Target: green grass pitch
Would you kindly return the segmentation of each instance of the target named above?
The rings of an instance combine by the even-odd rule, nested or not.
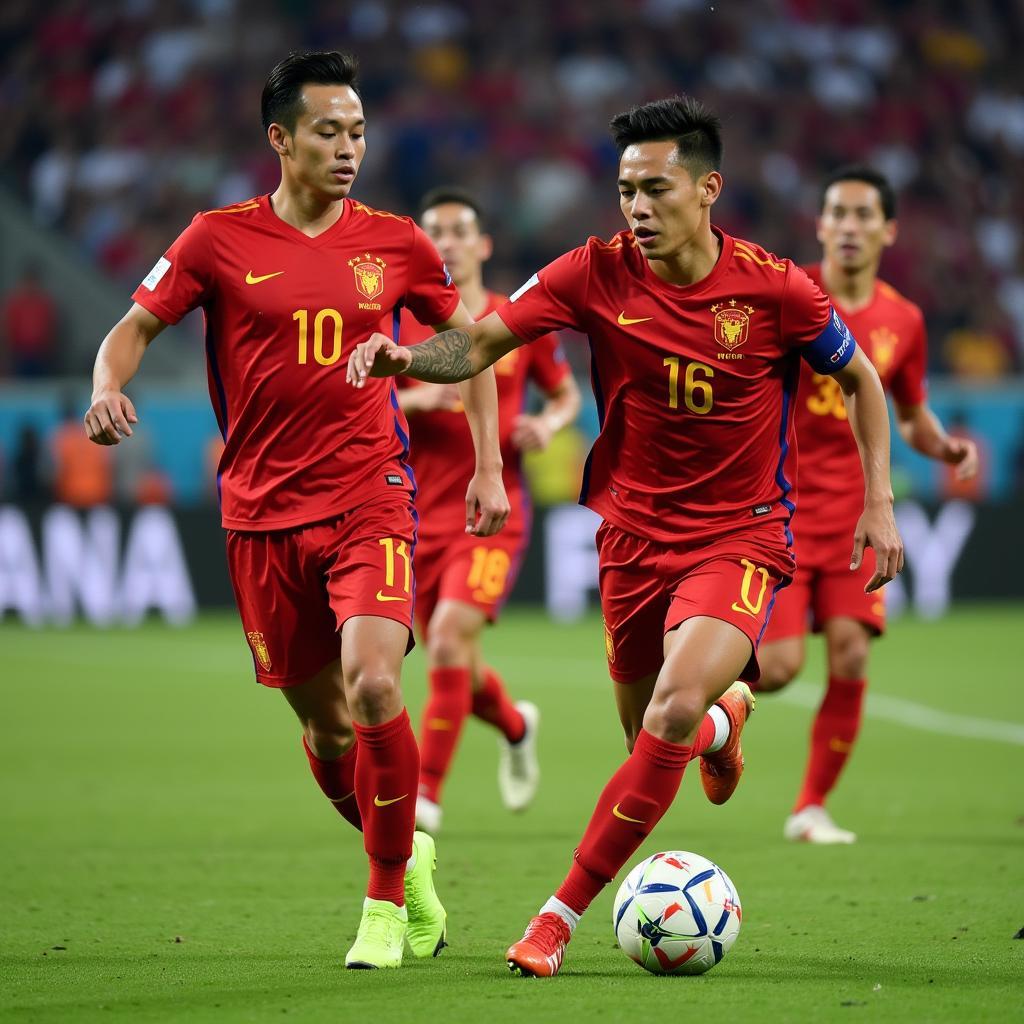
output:
[[[411,960],[399,972],[346,972],[341,965],[358,919],[366,869],[359,839],[323,800],[308,775],[296,725],[281,697],[254,685],[241,631],[233,617],[210,617],[182,631],[151,624],[137,631],[31,631],[0,624],[0,1020],[42,1022],[131,1021],[388,1022],[637,1020],[792,1021],[1007,1021],[1021,1013],[1024,943],[1012,937],[1024,923],[1024,797],[1019,722],[1021,609],[1006,606],[961,609],[940,623],[900,621],[874,651],[872,691],[882,696],[831,806],[838,821],[861,834],[853,848],[812,848],[784,843],[780,830],[802,770],[810,711],[798,698],[763,697],[746,735],[747,773],[733,801],[718,809],[705,802],[695,769],[688,772],[676,804],[635,859],[665,848],[693,849],[719,862],[737,884],[745,912],[738,945],[720,966],[700,978],[655,978],[642,972],[615,948],[610,922],[611,887],[582,921],[559,979],[517,980],[504,969],[503,952],[559,881],[601,786],[624,755],[605,672],[599,621],[557,627],[538,613],[512,612],[487,638],[487,651],[514,691],[541,704],[544,781],[535,805],[519,818],[505,814],[496,796],[494,736],[477,722],[468,725],[446,794],[445,828],[439,840],[438,888],[449,910],[451,947],[436,961]],[[929,731],[885,717],[898,699],[933,709]],[[405,686],[415,716],[423,700],[423,661],[417,652],[406,663]],[[972,739],[954,735],[965,716],[1001,722]],[[799,698],[821,677],[820,645],[815,641]]]

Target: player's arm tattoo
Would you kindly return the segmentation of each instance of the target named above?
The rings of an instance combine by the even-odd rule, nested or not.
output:
[[[457,328],[448,330],[423,343],[408,348],[412,358],[408,374],[420,380],[437,383],[456,383],[467,379],[476,373],[468,356],[473,344],[467,330]]]

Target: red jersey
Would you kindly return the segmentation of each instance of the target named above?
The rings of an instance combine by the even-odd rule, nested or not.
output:
[[[313,239],[278,218],[266,195],[230,207],[198,214],[135,292],[132,298],[166,323],[174,323],[196,306],[204,308],[210,396],[226,445],[218,467],[224,527],[268,531],[329,519],[388,492],[413,491],[407,464],[408,428],[389,379],[369,379],[362,391],[345,384],[346,363],[353,348],[374,333],[382,315],[403,303],[425,322],[441,323],[453,313],[460,299],[434,246],[412,221],[347,199],[338,222]]]
[[[439,410],[416,414],[411,421],[411,464],[415,474],[417,489],[416,505],[421,515],[419,537],[422,542],[462,533],[465,519],[465,493],[475,465],[475,453],[469,425],[461,408],[451,410]],[[513,350],[494,365],[498,402],[499,439],[503,466],[503,481],[512,511],[504,531],[518,532],[527,528],[528,496],[521,474],[521,453],[510,441],[516,417],[524,411],[528,381],[532,379],[545,394],[554,391],[570,372],[557,337],[548,333],[527,348]],[[435,333],[403,310],[399,339],[403,344],[418,344]],[[494,312],[507,298],[488,291],[488,303],[480,318]],[[403,377],[398,380],[399,387],[418,387],[421,382]]]
[[[842,393],[835,379],[815,373],[811,367],[803,366],[794,418],[800,453],[798,538],[820,538],[852,533],[863,507],[863,473],[856,442],[848,421]],[[858,343],[875,365],[883,385],[900,405],[922,404],[926,396],[925,378],[927,358],[924,319],[920,308],[878,279],[870,303],[854,313],[836,305]],[[823,287],[820,264],[805,268],[811,279]]]
[[[630,231],[621,232],[608,243],[595,238],[554,261],[527,282],[497,314],[525,342],[553,329],[571,327],[589,335],[592,354],[592,379],[602,430],[587,460],[581,502],[624,531],[665,542],[703,540],[757,521],[777,520],[787,525],[793,509],[794,454],[791,448],[792,403],[802,354],[820,372],[839,370],[851,358],[856,344],[820,289],[795,265],[714,229],[721,243],[720,257],[706,278],[686,288],[665,283],[653,273]]]

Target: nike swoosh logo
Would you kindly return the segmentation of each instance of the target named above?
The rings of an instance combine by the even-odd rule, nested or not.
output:
[[[383,595],[382,591],[379,590],[376,595],[376,599],[380,602],[403,602],[408,601],[408,598],[399,596],[391,596]]]
[[[354,791],[340,798],[330,798],[332,803],[339,804],[349,799],[355,795],[355,791]]]
[[[614,816],[622,820],[634,823],[642,824],[646,823],[643,820],[630,817],[621,812],[619,808],[619,804],[617,804],[611,809]]]
[[[404,794],[396,798],[381,800],[379,795],[375,795],[374,800],[375,807],[384,807],[398,802],[404,799],[409,794]]]
[[[282,275],[285,271],[276,272],[255,277],[250,269],[245,278],[246,285],[254,285],[278,276]]]
[[[653,317],[635,318],[626,318],[624,309],[618,316],[617,321],[619,325],[626,326],[642,323],[653,319]]]

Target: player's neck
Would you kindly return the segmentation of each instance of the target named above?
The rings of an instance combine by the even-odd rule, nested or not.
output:
[[[664,259],[649,259],[648,264],[654,274],[666,283],[684,287],[697,283],[709,275],[716,265],[721,252],[721,239],[713,232],[709,224],[677,252]]]
[[[280,219],[310,237],[315,237],[332,227],[338,220],[344,211],[344,203],[336,200],[326,199],[307,190],[296,188],[283,180],[278,188],[270,197],[270,202],[275,215]]]
[[[870,304],[874,294],[877,278],[877,265],[871,265],[852,271],[847,271],[837,266],[826,258],[821,262],[821,273],[825,291],[848,312],[856,312]]]
[[[462,301],[470,315],[476,320],[481,317],[489,302],[489,296],[480,276],[476,276],[456,284]]]

